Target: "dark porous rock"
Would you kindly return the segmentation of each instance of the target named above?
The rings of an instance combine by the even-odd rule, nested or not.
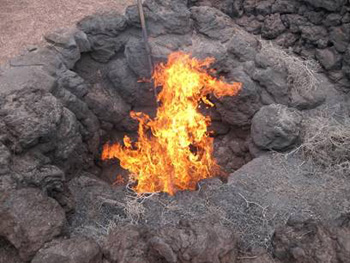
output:
[[[231,72],[231,78],[236,81],[242,82],[243,86],[241,90],[238,95],[230,97],[224,97],[218,100],[216,104],[217,110],[220,113],[222,120],[226,122],[231,125],[242,127],[251,125],[251,120],[254,115],[259,109],[261,107],[260,96],[259,92],[260,88],[244,71],[243,68],[237,68]]]
[[[18,67],[33,66],[36,68],[40,69],[53,75],[60,71],[66,70],[66,67],[60,55],[57,51],[53,46],[50,46],[42,48],[36,48],[10,60],[9,64],[13,67]]]
[[[253,15],[254,13],[255,15],[255,10],[257,2],[258,1],[252,0],[245,0],[244,2],[243,0],[243,5],[244,13],[249,16]]]
[[[167,33],[174,34],[188,34],[191,30],[191,24],[190,13],[187,7],[187,0],[181,0],[177,1],[167,0],[160,1],[154,0],[147,0],[143,2],[145,16],[147,19],[147,25],[150,36],[154,37],[155,36],[163,35]],[[140,27],[140,20],[136,4],[128,7],[127,6],[126,13],[127,20],[130,25]]]
[[[0,117],[4,122],[10,135],[11,147],[15,150],[20,151],[24,148],[32,146],[38,143],[40,138],[50,136],[55,133],[59,123],[60,123],[63,112],[63,105],[51,94],[39,89],[24,89],[11,94],[5,97],[2,103],[1,108],[3,112],[2,116]]]
[[[269,39],[273,39],[280,35],[281,34],[286,31],[286,28],[281,19],[280,14],[276,13],[276,14],[269,15],[265,20],[262,29],[261,33],[263,37]]]
[[[67,70],[63,72],[58,76],[58,86],[67,90],[79,98],[83,98],[88,92],[89,87],[85,80],[81,77],[75,72],[73,71]]]
[[[263,87],[262,102],[265,104],[269,104],[274,102],[281,104],[288,105],[290,101],[289,94],[289,89],[287,81],[287,72],[282,70],[278,71],[270,67],[265,68],[267,69],[261,69],[257,68],[254,72],[252,79],[256,81]]]
[[[350,44],[347,48],[347,49],[343,57],[343,60],[345,64],[350,65]]]
[[[306,26],[312,26],[312,24],[304,17],[300,15],[296,14],[288,14],[281,16],[285,20],[283,20],[288,27],[289,29],[292,33],[300,33],[301,31],[301,27]]]
[[[45,246],[39,250],[31,262],[34,263],[48,263],[46,262],[55,263],[102,263],[102,254],[98,245],[95,241],[84,237],[75,237],[68,239],[56,239],[49,243],[45,244]]]
[[[275,41],[279,45],[286,48],[292,47],[298,40],[300,36],[296,34],[294,34],[290,32],[285,32],[278,36]]]
[[[290,219],[285,226],[277,228],[272,239],[273,251],[274,256],[284,262],[347,262],[350,257],[350,250],[349,246],[350,242],[350,226],[345,224],[338,226],[325,225],[322,223],[312,219],[304,221]]]
[[[55,87],[56,83],[55,78],[49,75],[44,68],[40,67],[24,66],[17,67],[13,67],[0,72],[0,93],[2,97],[10,93],[28,88],[34,88],[49,92]]]
[[[186,262],[190,261],[195,262],[209,262],[232,263],[236,262],[237,250],[236,246],[237,240],[233,233],[228,229],[220,224],[213,224],[206,222],[202,222],[180,221],[179,226],[166,226],[156,231],[153,237],[149,240],[151,253],[166,259],[167,262]]]
[[[3,263],[23,263],[23,260],[19,257],[18,252],[8,241],[1,237],[0,238],[0,262]]]
[[[270,105],[262,107],[255,115],[252,121],[251,135],[254,143],[261,149],[270,150],[283,150],[289,147],[298,141],[300,133],[300,127],[302,119],[302,115],[298,111],[294,109],[288,108],[286,106],[275,104]]]
[[[152,52],[153,63],[159,64],[158,63],[166,62],[169,54],[175,51],[182,50],[186,48],[187,47],[191,46],[192,42],[192,37],[190,34],[182,35],[169,34],[167,35],[163,35],[153,38],[149,38],[149,42]]]
[[[233,36],[229,42],[227,46],[227,48],[228,52],[234,55],[235,59],[236,59],[243,62],[248,61],[253,61],[259,48],[259,43],[257,39],[253,36],[241,30],[236,30]]]
[[[339,27],[334,27],[330,29],[330,33],[329,35],[330,41],[334,46],[337,51],[343,53],[345,52],[349,44],[350,40],[350,24],[345,24]]]
[[[240,17],[244,14],[243,5],[244,0],[234,0],[232,4],[232,17]],[[231,0],[230,2],[232,2]]]
[[[235,171],[242,167],[245,164],[251,160],[251,156],[250,155],[248,146],[246,142],[246,138],[247,131],[240,131],[242,134],[237,133],[238,128],[237,130],[233,130],[229,133],[223,136],[219,137],[215,140],[214,149],[214,155],[219,164],[225,171],[230,173]]]
[[[75,36],[76,30],[72,29],[62,28],[50,33],[45,35],[45,40],[60,54],[61,60],[65,63],[66,67],[70,69],[74,67],[75,63],[80,59],[80,54],[81,52],[76,41]]]
[[[306,11],[303,16],[307,18],[313,25],[318,25],[322,24],[322,23],[325,19],[325,12],[321,11],[320,12],[312,11]]]
[[[230,17],[218,10],[214,8],[203,6],[198,7],[193,7],[189,10],[191,10],[191,15],[194,21],[195,28],[201,33],[208,37],[216,40],[220,40],[222,42],[227,42],[231,37],[234,31],[233,27],[233,23]]]
[[[217,69],[218,71],[222,70],[226,72],[230,68],[236,66],[231,64],[238,64],[236,61],[231,61],[227,51],[227,46],[219,41],[207,39],[204,35],[197,35],[192,38],[192,46],[184,50],[192,55],[192,56],[198,59],[205,59],[211,57],[215,59],[215,61],[212,66],[212,67]]]
[[[28,188],[29,189],[13,190],[2,194],[0,200],[0,236],[4,237],[17,249],[22,260],[27,261],[31,259],[35,254],[44,244],[60,234],[65,223],[65,215],[64,211],[55,200],[49,198],[43,194],[39,190]]]
[[[335,26],[340,26],[338,25],[342,24],[342,16],[340,14],[336,13],[332,13],[328,15],[327,15],[326,19],[323,22],[324,25],[328,27]]]
[[[145,227],[143,228],[136,226],[130,225],[119,229],[113,229],[107,237],[102,248],[103,254],[106,259],[111,263],[116,263],[122,261],[126,263],[132,263],[130,262],[140,263],[142,262],[147,263],[151,263],[146,254],[147,246],[146,240],[143,240],[143,237],[147,232]]]
[[[328,40],[329,35],[327,29],[322,26],[302,26],[300,27],[301,31],[301,37],[309,43],[313,44],[320,48],[324,48],[327,47],[329,39]]]
[[[18,187],[18,183],[14,177],[14,176],[10,174],[0,175],[0,194],[4,193],[4,192],[16,189]]]
[[[117,13],[113,12],[109,13],[106,13],[89,16],[83,19],[77,23],[78,28],[84,32],[89,35],[94,35],[105,34],[109,36],[118,36],[122,31],[126,29],[127,25],[127,22],[125,17]]]
[[[239,25],[243,27],[248,32],[254,34],[259,34],[261,33],[261,29],[263,25],[263,23],[259,21],[254,17],[256,16],[242,16],[242,17],[238,19],[237,18],[235,22]]]
[[[21,184],[23,186],[31,187],[35,187],[40,189],[44,192],[48,194],[54,191],[63,191],[63,185],[65,180],[65,176],[64,172],[57,167],[52,165],[48,164],[49,161],[43,157],[40,161],[40,156],[33,154],[28,153],[22,156],[15,156],[12,161],[15,164],[11,166],[12,171],[17,174],[17,179]]]
[[[92,52],[91,55],[95,60],[103,63],[109,61],[109,59],[115,55],[115,53],[122,49],[125,44],[126,40],[126,36],[121,34],[127,27],[127,21],[125,17],[117,13],[110,12],[112,13],[104,13],[86,17],[77,24],[78,28],[88,35],[87,36],[90,43]]]
[[[342,66],[342,56],[333,48],[328,48],[326,49],[317,49],[315,54],[317,59],[326,70],[340,70]]]
[[[111,263],[122,262],[156,262],[160,260],[171,263],[182,262],[204,262],[235,263],[237,255],[236,239],[232,232],[220,224],[212,224],[208,222],[193,222],[182,220],[178,225],[172,226],[165,226],[156,230],[149,230],[148,228],[137,226],[130,226],[113,229],[105,241],[103,248],[104,255]]]
[[[345,4],[346,0],[302,0],[307,3],[317,8],[323,8],[329,11],[335,11],[340,10],[343,5]]]
[[[82,53],[86,52],[90,52],[91,50],[91,45],[89,41],[86,33],[80,30],[76,30],[74,33],[74,37],[80,51]]]
[[[274,1],[272,0],[265,0],[257,2],[256,8],[255,8],[257,16],[258,15],[266,16],[270,14],[271,14],[271,8]]]
[[[350,66],[348,65],[343,65],[342,70],[342,71],[347,78],[350,79]]]
[[[8,148],[1,142],[0,143],[0,176],[8,173],[9,171],[9,166],[11,154]]]
[[[242,5],[242,0],[237,1],[229,0],[218,1],[198,0],[200,1],[194,0],[196,6],[208,6],[213,7],[232,17],[233,16],[238,16],[243,14]],[[234,3],[236,4],[234,8]],[[235,14],[232,13],[235,12]]]
[[[132,71],[127,62],[127,59],[121,58],[110,63],[110,70],[108,74],[108,78],[112,83],[114,87],[123,99],[124,101],[133,106],[137,105],[140,106],[155,106],[155,101],[153,89],[151,83],[143,82],[139,82],[136,74]]]
[[[124,53],[128,64],[130,68],[135,73],[138,78],[150,78],[152,69],[151,70],[150,65],[148,59],[148,55],[143,40],[134,38],[131,38],[126,44]]]
[[[83,149],[85,148],[85,145],[82,145],[82,138],[80,132],[79,125],[77,121],[76,117],[71,111],[64,107],[62,116],[59,124],[57,128],[55,136],[53,138],[56,142],[54,151],[53,156],[53,163],[57,164],[67,169],[65,166],[70,164],[70,158],[75,154],[81,154]],[[75,161],[80,162],[78,159]]]
[[[116,91],[110,88],[106,88],[106,87],[100,84],[94,84],[90,91],[85,97],[85,101],[89,107],[94,113],[100,121],[104,121],[112,123],[117,124],[125,118],[128,114],[130,110],[130,106],[124,102],[124,101]]]
[[[88,107],[84,102],[71,92],[63,87],[62,85],[57,85],[57,87],[53,89],[52,93],[64,106],[66,108],[73,112],[78,120],[83,120],[83,119],[87,118],[88,115],[90,111]]]
[[[278,13],[282,14],[291,13],[296,13],[298,9],[298,3],[294,1],[286,0],[276,0],[273,4],[271,9],[272,13]]]

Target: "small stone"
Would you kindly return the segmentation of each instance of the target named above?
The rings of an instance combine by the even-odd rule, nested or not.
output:
[[[302,119],[302,115],[296,110],[282,105],[276,104],[271,105],[262,107],[255,115],[252,121],[252,125],[251,134],[253,141],[260,149],[271,150],[283,150],[289,147],[295,143],[299,138],[300,130],[300,126]]]

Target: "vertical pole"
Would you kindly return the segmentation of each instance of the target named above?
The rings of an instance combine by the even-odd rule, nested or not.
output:
[[[153,62],[151,54],[151,48],[148,41],[148,35],[147,31],[145,18],[143,10],[142,1],[143,0],[137,0],[137,4],[140,20],[141,22],[142,34],[145,46],[145,48],[147,55],[148,64],[150,72],[150,76],[152,77],[154,68]],[[156,102],[157,102],[157,96],[156,87],[153,85],[154,94]]]

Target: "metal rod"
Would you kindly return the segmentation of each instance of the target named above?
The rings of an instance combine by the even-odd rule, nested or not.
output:
[[[142,34],[145,46],[145,48],[147,55],[148,64],[151,78],[152,78],[153,74],[154,68],[151,51],[151,48],[148,41],[148,35],[147,31],[145,18],[143,9],[142,0],[137,0],[137,3],[140,20],[141,22]],[[154,94],[157,105],[158,104],[157,99],[157,94],[156,87],[153,85]]]

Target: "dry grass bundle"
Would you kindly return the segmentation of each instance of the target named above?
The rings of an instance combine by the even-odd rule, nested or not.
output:
[[[314,60],[310,59],[306,60],[291,53],[291,51],[287,51],[281,48],[274,45],[268,41],[261,40],[261,54],[265,57],[269,58],[269,60],[273,61],[273,67],[277,70],[282,68],[286,68],[288,72],[288,83],[292,89],[300,92],[305,93],[316,90],[319,82],[316,77],[316,73],[320,68],[319,64]]]
[[[338,121],[330,116],[316,116],[305,121],[306,130],[304,137],[304,143],[299,148],[304,158],[314,163],[319,165],[324,169],[332,173],[339,173],[343,175],[350,175],[350,119],[347,118],[341,121]]]

